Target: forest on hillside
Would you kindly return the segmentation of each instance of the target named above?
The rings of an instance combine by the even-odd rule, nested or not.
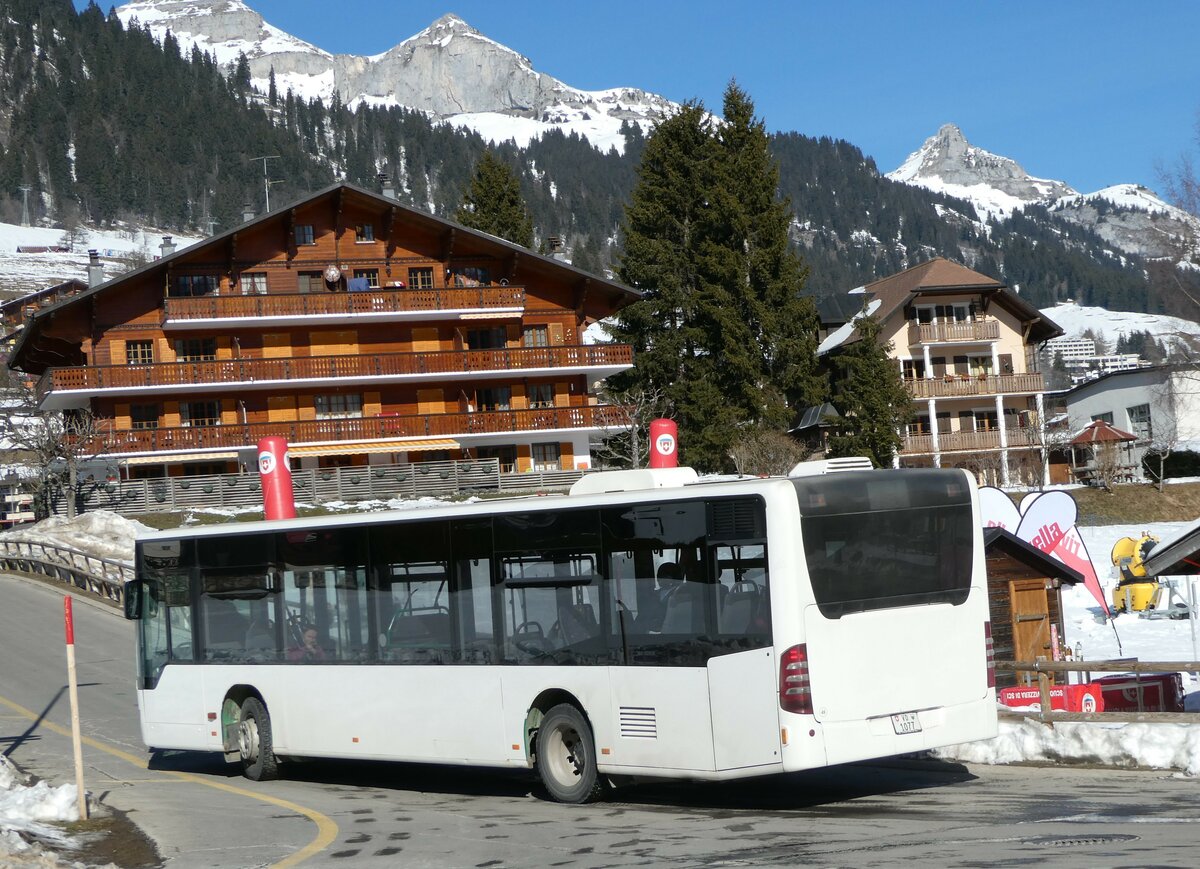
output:
[[[273,205],[291,201],[340,179],[373,189],[381,172],[391,176],[404,203],[451,218],[487,144],[479,135],[435,122],[418,111],[302,100],[289,93],[253,91],[247,64],[225,72],[207,54],[182,48],[170,35],[161,45],[144,29],[128,28],[94,4],[78,14],[69,0],[4,0],[7,14],[0,19],[0,221],[17,222],[26,186],[34,218],[60,226],[134,223],[181,231],[218,232],[237,223],[246,204],[261,212],[264,202],[263,156],[278,156],[268,162]],[[1045,307],[1069,298],[1114,309],[1183,314],[1178,284],[1200,295],[1200,279],[1114,254],[1101,239],[1043,209],[1031,208],[1002,223],[983,226],[969,203],[885,179],[870,158],[849,142],[788,132],[770,136],[770,151],[780,168],[780,189],[796,217],[791,238],[809,267],[806,292],[828,297],[936,256],[949,257],[1018,288],[1032,304]],[[537,244],[554,235],[564,240],[574,264],[592,271],[613,271],[621,259],[623,218],[637,175],[646,135],[637,127],[625,127],[625,152],[600,152],[578,136],[552,132],[524,147],[503,143],[494,151],[516,174],[534,222]]]

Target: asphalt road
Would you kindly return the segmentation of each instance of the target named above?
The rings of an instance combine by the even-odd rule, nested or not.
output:
[[[529,774],[418,765],[311,762],[289,766],[287,781],[249,783],[214,756],[176,752],[150,758],[139,740],[134,696],[132,629],[114,609],[80,602],[75,606],[87,787],[106,807],[124,813],[157,846],[158,860],[170,867],[322,866],[333,867],[717,866],[997,866],[1040,860],[1056,866],[1194,866],[1200,859],[1200,782],[1171,772],[1070,767],[985,767],[924,761],[852,766],[725,784],[673,783],[622,788],[601,804],[579,807],[548,803]],[[0,749],[26,770],[55,783],[72,781],[60,588],[0,576]]]

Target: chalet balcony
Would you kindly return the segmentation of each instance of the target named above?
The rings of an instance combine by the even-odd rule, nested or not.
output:
[[[142,453],[166,454],[199,450],[254,447],[265,436],[281,436],[287,438],[290,447],[319,444],[358,443],[375,448],[379,443],[395,440],[394,451],[405,452],[404,439],[455,439],[464,437],[513,433],[588,430],[620,427],[629,416],[629,408],[605,405],[483,412],[371,417],[114,431],[105,435],[93,447],[100,456]]]
[[[909,346],[928,344],[973,343],[994,341],[999,339],[999,321],[992,319],[984,320],[930,324],[919,324],[911,321],[908,327]]]
[[[479,350],[217,360],[130,365],[53,368],[43,374],[37,386],[38,401],[43,410],[83,406],[90,397],[105,393],[137,395],[259,390],[287,383],[288,388],[351,383],[426,382],[462,379],[495,379],[521,375],[586,373],[595,378],[606,377],[632,366],[632,348],[627,345],[576,345]]]
[[[913,399],[970,397],[1009,394],[1031,394],[1045,391],[1044,379],[1041,373],[998,375],[947,375],[941,378],[909,379],[905,383]]]
[[[944,453],[970,451],[993,451],[1002,449],[1000,430],[972,432],[939,432],[938,437],[938,448],[935,452]],[[1025,427],[1007,429],[1005,433],[1009,449],[1024,449],[1041,446],[1038,429]],[[901,455],[927,455],[935,453],[932,435],[928,434],[905,435],[901,449]]]
[[[525,308],[525,289],[513,286],[481,286],[468,288],[406,289],[377,288],[366,291],[330,293],[223,295],[166,298],[164,302],[162,324],[165,329],[194,329],[202,325],[220,324],[223,328],[242,325],[344,323],[348,315],[383,321],[447,319],[469,319],[476,317],[520,316]]]

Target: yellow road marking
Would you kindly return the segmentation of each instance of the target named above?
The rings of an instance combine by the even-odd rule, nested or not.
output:
[[[88,746],[125,761],[141,769],[151,771],[179,781],[197,784],[267,803],[309,818],[317,827],[317,835],[309,844],[273,865],[274,869],[290,869],[322,851],[336,839],[339,828],[331,818],[317,811],[284,799],[257,793],[222,782],[205,778],[194,774],[163,770],[150,770],[146,759],[84,735],[82,742]],[[19,704],[0,696],[0,704],[17,713],[21,717],[34,722],[40,722],[39,726],[71,739],[71,731],[48,720]]]

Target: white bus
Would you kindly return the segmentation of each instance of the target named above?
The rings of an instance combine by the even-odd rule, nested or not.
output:
[[[762,775],[905,753],[994,736],[997,726],[989,615],[977,499],[972,479],[961,470],[869,470],[808,476],[800,465],[792,477],[699,483],[690,468],[587,475],[567,496],[518,499],[343,517],[323,517],[149,533],[137,542],[137,577],[127,589],[126,613],[139,621],[139,708],[144,742],[151,748],[223,752],[253,780],[273,778],[287,757],[351,758],[535,768],[552,798],[569,803],[596,799],[611,779],[651,777],[715,780]]]

